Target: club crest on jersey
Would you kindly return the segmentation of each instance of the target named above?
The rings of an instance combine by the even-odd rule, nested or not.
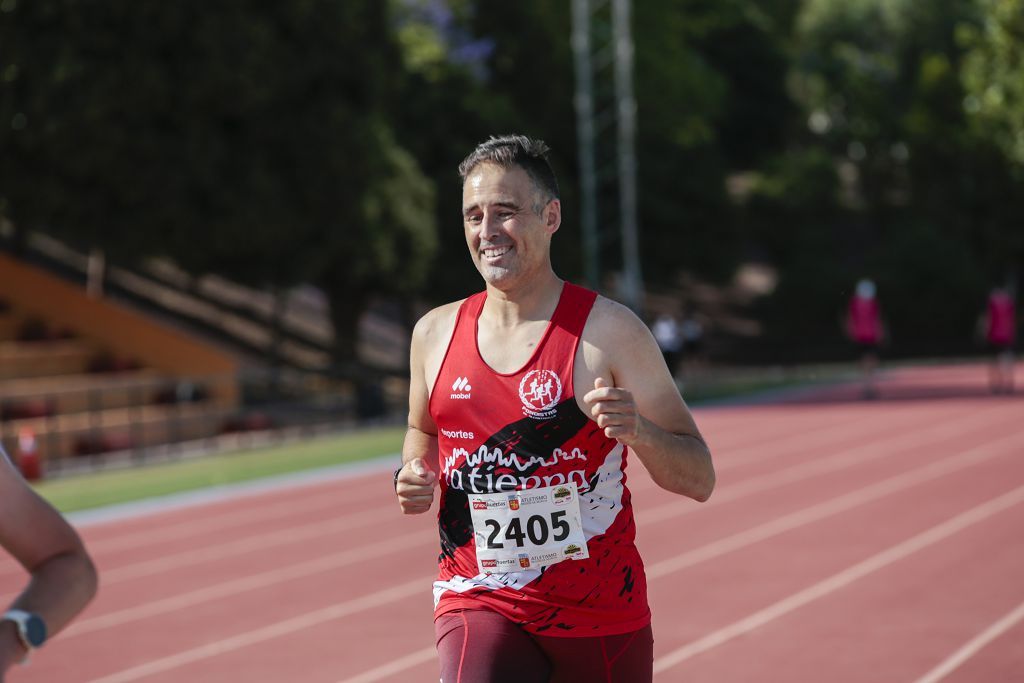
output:
[[[524,376],[519,387],[519,393],[523,406],[524,413],[530,417],[537,419],[547,419],[555,415],[555,409],[562,396],[562,382],[555,372],[548,370],[532,370]]]

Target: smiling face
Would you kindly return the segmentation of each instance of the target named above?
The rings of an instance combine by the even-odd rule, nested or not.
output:
[[[550,239],[560,224],[560,202],[556,199],[548,199],[523,169],[516,167],[506,169],[496,164],[484,162],[478,165],[466,177],[463,189],[463,215],[466,240],[475,265],[487,284],[502,290],[508,290],[534,276],[550,271]]]

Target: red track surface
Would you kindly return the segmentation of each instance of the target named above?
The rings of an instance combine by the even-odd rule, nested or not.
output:
[[[719,482],[711,501],[702,505],[656,489],[637,462],[630,469],[639,529],[638,544],[647,564],[655,631],[656,680],[693,682],[1020,681],[1024,675],[1024,396],[989,396],[983,366],[901,370],[885,376],[879,401],[859,401],[856,387],[830,388],[771,405],[703,409],[695,412],[715,456]],[[101,594],[85,613],[35,657],[30,667],[12,670],[7,681],[246,681],[364,682],[437,680],[432,641],[430,588],[438,545],[433,515],[402,517],[394,501],[388,473],[250,496],[83,528],[82,532],[101,569]],[[0,600],[8,600],[24,581],[24,573],[7,558],[0,558]]]

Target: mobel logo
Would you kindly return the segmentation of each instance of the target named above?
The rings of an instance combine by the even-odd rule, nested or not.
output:
[[[460,376],[453,383],[451,387],[452,388],[451,399],[460,400],[470,399],[472,394],[470,394],[472,387],[468,378]]]

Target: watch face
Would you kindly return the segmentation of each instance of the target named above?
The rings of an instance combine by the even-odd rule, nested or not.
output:
[[[35,615],[31,615],[25,622],[25,635],[30,644],[34,647],[39,647],[46,640],[47,630],[44,621],[39,617]]]

